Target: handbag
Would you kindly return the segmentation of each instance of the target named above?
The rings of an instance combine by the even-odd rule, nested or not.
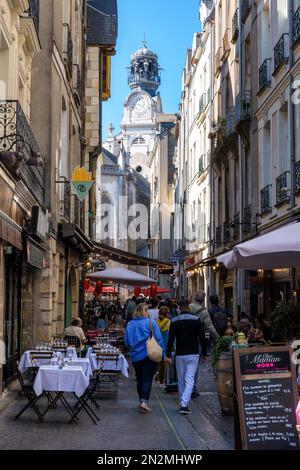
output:
[[[148,358],[152,361],[156,363],[160,363],[162,360],[163,355],[163,351],[161,347],[156,340],[154,335],[153,326],[150,318],[149,322],[151,335],[148,339],[146,343],[147,351]]]

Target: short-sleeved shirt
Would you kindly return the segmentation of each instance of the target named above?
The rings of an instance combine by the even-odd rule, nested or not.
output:
[[[71,336],[75,336],[79,338],[81,342],[84,342],[86,339],[85,335],[82,328],[80,327],[71,325],[65,329],[65,335]]]

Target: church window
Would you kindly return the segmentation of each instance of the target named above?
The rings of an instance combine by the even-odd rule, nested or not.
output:
[[[139,173],[142,173],[143,169],[141,165],[139,165],[136,167],[136,171]]]
[[[134,145],[139,145],[144,144],[146,143],[144,138],[142,137],[138,137],[134,139],[132,143]]]

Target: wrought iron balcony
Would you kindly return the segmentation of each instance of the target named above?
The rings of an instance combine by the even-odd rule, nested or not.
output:
[[[231,42],[234,44],[237,40],[239,33],[239,10],[238,7],[234,14],[232,21],[232,37]]]
[[[64,48],[63,50],[64,60],[69,78],[72,76],[73,70],[73,43],[69,24],[65,23],[63,24],[64,38]]]
[[[290,200],[290,182],[289,180],[290,172],[288,171],[283,172],[280,176],[276,178],[276,201],[277,205],[282,204],[280,203],[286,202]]]
[[[243,121],[247,121],[251,119],[251,91],[249,90],[242,90],[236,98],[235,113],[235,125],[237,125],[241,122]]]
[[[39,31],[39,0],[29,0],[29,11],[28,9],[29,16],[33,18],[35,25],[37,31]]]
[[[222,226],[218,226],[216,229],[216,233],[215,236],[216,240],[215,240],[217,244],[220,244],[221,243],[222,233]]]
[[[246,233],[247,233],[251,231],[252,221],[252,206],[250,205],[244,208],[243,232]]]
[[[241,5],[241,16],[242,22],[245,22],[246,18],[247,18],[251,11],[252,5],[252,0],[242,0]]]
[[[267,58],[263,63],[260,68],[259,71],[259,92],[262,92],[263,90],[271,85],[271,58]]]
[[[233,236],[235,237],[239,236],[240,228],[240,212],[238,212],[234,215],[233,230]]]
[[[232,107],[230,108],[229,108],[226,114],[226,136],[228,137],[234,134],[235,132],[235,109],[236,108]]]
[[[229,221],[228,220],[223,223],[223,239],[224,243],[228,243],[231,239],[231,225]]]
[[[205,93],[203,93],[200,98],[199,103],[199,112],[200,114],[203,113],[207,105],[207,94]]]
[[[261,206],[261,214],[265,214],[266,213],[272,211],[272,184],[269,184],[263,188],[260,192]]]
[[[296,44],[300,39],[300,6],[294,14],[293,19],[293,43]]]
[[[288,61],[289,51],[289,37],[288,33],[284,33],[281,37],[277,43],[274,48],[274,75],[282,65]]]
[[[221,59],[224,64],[229,56],[230,52],[230,44],[228,31],[227,29],[223,37],[223,51]]]
[[[69,182],[66,181],[58,186],[63,186],[62,190],[61,188],[61,193],[63,197],[63,200],[61,200],[60,210],[60,214],[66,221],[70,222],[71,208],[71,187]]]
[[[19,152],[23,157],[13,170],[15,176],[21,178],[28,188],[42,205],[45,201],[45,170],[44,165],[39,147],[28,121],[19,102],[15,100],[8,100],[4,101],[0,101],[0,152]],[[6,168],[10,168],[9,163]],[[43,166],[37,166],[41,163]]]
[[[294,171],[295,177],[295,191],[298,192],[300,191],[300,161],[297,161],[295,164],[295,173]]]

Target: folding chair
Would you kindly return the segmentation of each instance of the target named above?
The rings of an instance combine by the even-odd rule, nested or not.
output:
[[[64,357],[68,356],[67,355],[67,347],[61,346],[52,346],[52,351],[55,352],[61,352]]]
[[[66,335],[64,339],[68,342],[68,346],[74,346],[79,357],[81,357],[81,344],[80,339],[76,336]]]
[[[91,419],[93,423],[97,425],[97,421],[100,421],[100,418],[96,414],[91,407],[88,402],[90,400],[92,402],[98,411],[100,409],[99,405],[94,396],[99,384],[100,376],[103,366],[103,362],[99,367],[94,373],[87,388],[82,397],[76,397],[78,400],[75,406],[77,410],[70,422],[70,423],[75,419],[76,419],[81,410],[84,409]]]
[[[119,353],[96,353],[97,363],[103,362],[104,364],[100,374],[99,386],[98,390],[100,394],[105,394],[105,390],[108,393],[112,393],[114,399],[118,398],[117,397],[119,385],[119,376],[120,372],[117,368],[119,356]]]
[[[15,417],[16,421],[28,408],[32,408],[35,412],[42,423],[44,421],[43,417],[36,405],[37,401],[42,397],[42,395],[38,396],[35,393],[33,388],[33,384],[31,383],[26,384],[24,380],[23,376],[20,370],[19,369],[19,364],[17,361],[17,372],[19,381],[21,388],[22,391],[25,397],[27,398],[28,402],[22,409]]]
[[[31,351],[30,354],[31,361],[34,366],[37,367],[42,364],[38,364],[38,360],[43,361],[42,365],[46,364],[48,361],[49,365],[53,356],[53,352],[51,351]]]

